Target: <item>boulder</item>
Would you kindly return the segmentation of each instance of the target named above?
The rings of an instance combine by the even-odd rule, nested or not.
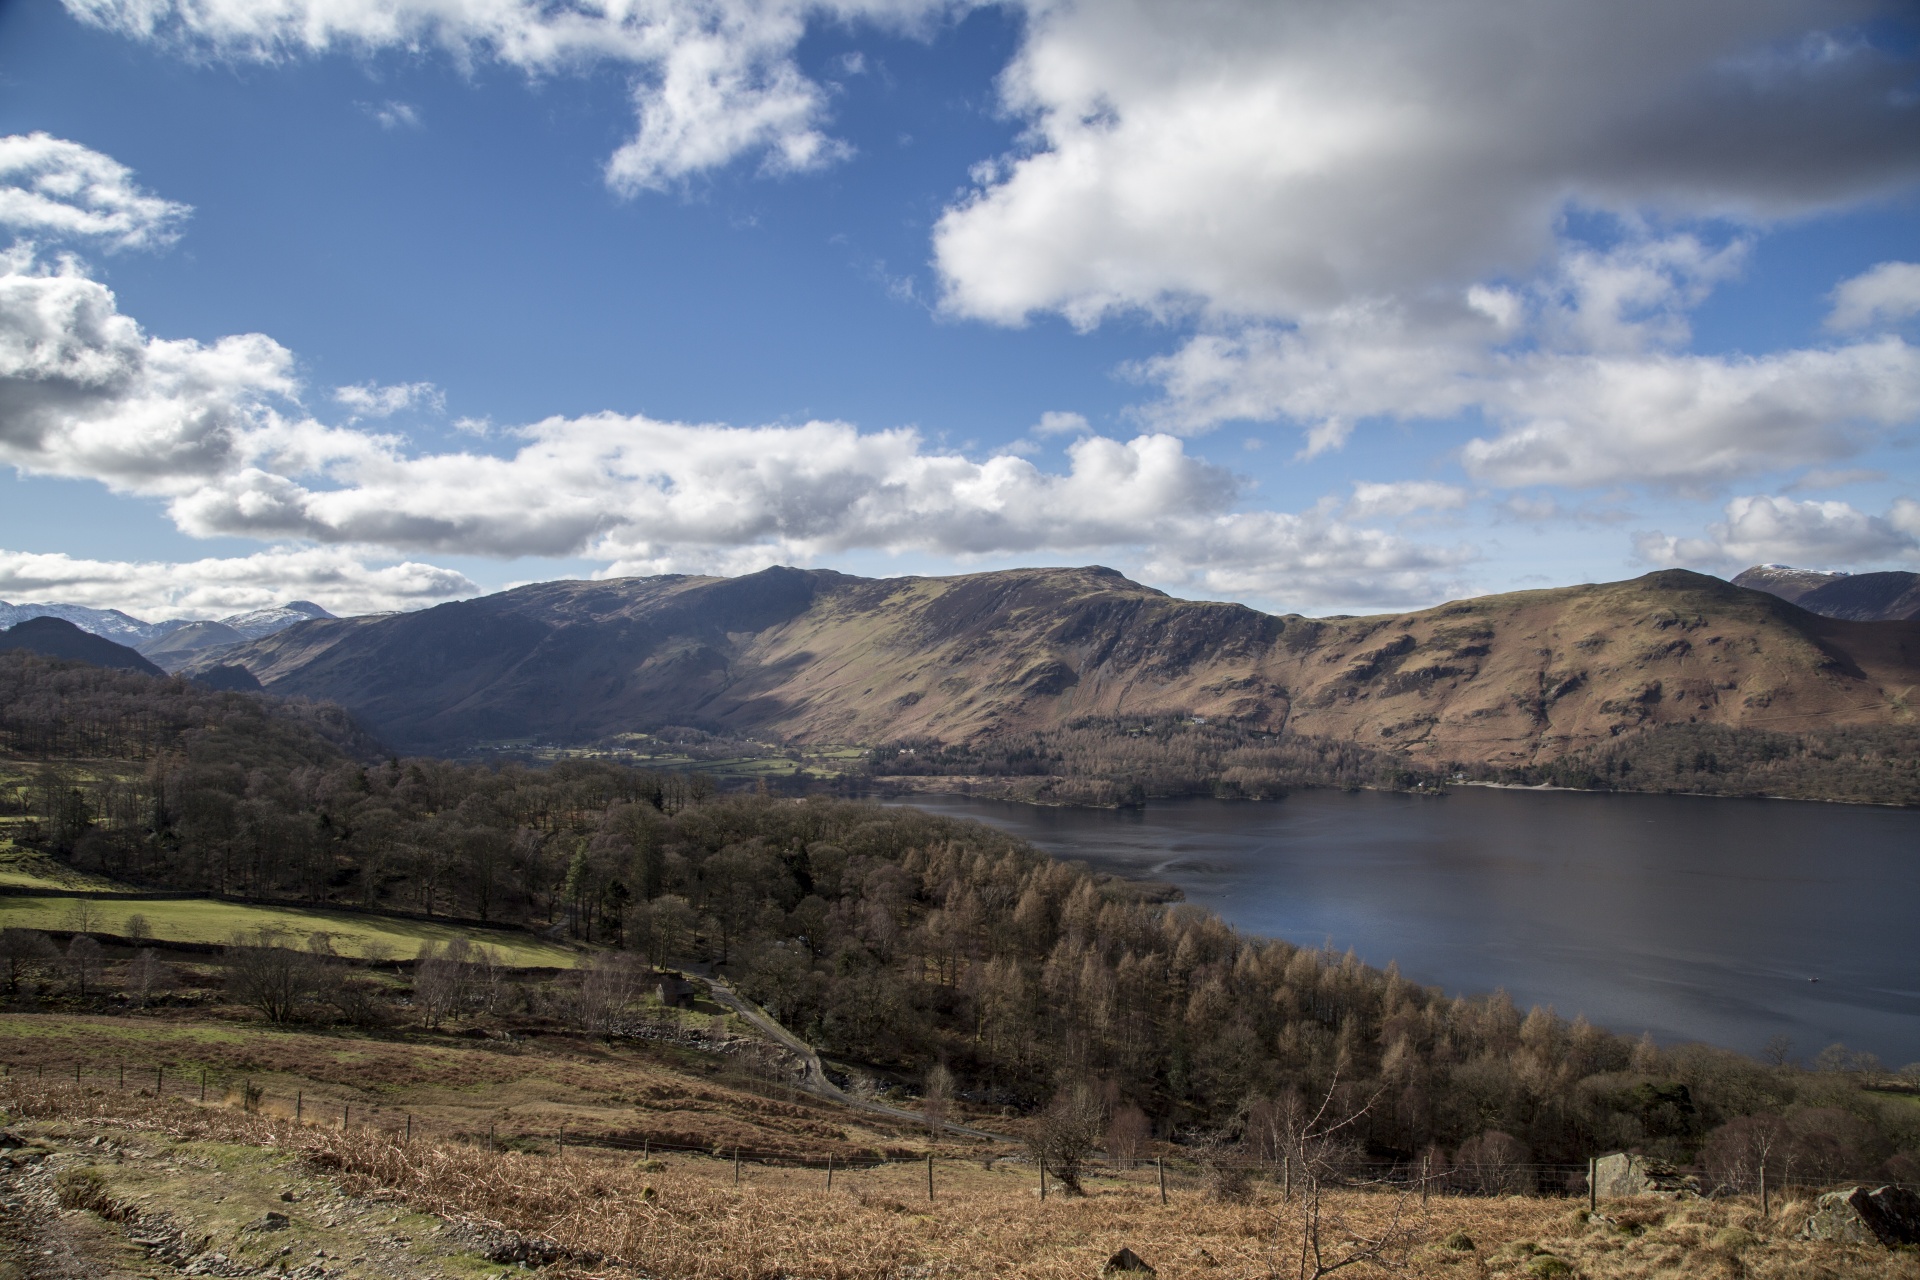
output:
[[[1701,1194],[1697,1178],[1684,1174],[1668,1163],[1648,1157],[1627,1153],[1614,1153],[1597,1159],[1594,1168],[1595,1191],[1599,1198],[1621,1198],[1646,1195],[1664,1195]]]
[[[1883,1246],[1920,1245],[1920,1195],[1896,1185],[1869,1190],[1858,1186],[1823,1194],[1802,1233],[1803,1238],[1857,1244],[1878,1244]]]
[[[1154,1269],[1130,1249],[1123,1247],[1109,1259],[1100,1272],[1100,1277],[1124,1279],[1129,1278],[1152,1277],[1157,1274]]]

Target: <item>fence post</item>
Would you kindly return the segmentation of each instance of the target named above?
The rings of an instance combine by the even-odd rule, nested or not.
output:
[[[495,1126],[490,1123],[488,1134],[488,1145],[487,1149],[490,1154],[495,1151]]]
[[[296,1114],[295,1119],[297,1124],[301,1123],[303,1118],[303,1091],[297,1091],[296,1096]]]
[[[119,1065],[119,1088],[124,1090],[125,1086],[125,1063],[123,1058]]]
[[[930,1153],[927,1158],[927,1192],[929,1201],[933,1202],[935,1198],[934,1181],[934,1156]]]
[[[733,1174],[733,1182],[736,1187],[740,1184],[741,1176],[741,1161],[740,1148],[736,1145],[734,1149]]]
[[[1160,1202],[1163,1206],[1168,1203],[1164,1163],[1164,1157],[1156,1156],[1156,1168]]]
[[[1421,1201],[1423,1208],[1428,1202],[1431,1160],[1430,1154],[1423,1154],[1421,1169]]]
[[[76,1087],[81,1083],[81,1064],[76,1060],[74,1071],[74,1076]]]
[[[1597,1158],[1589,1157],[1587,1164],[1589,1214],[1597,1213]]]
[[[204,1104],[206,1097],[207,1071],[203,1066],[200,1083],[199,1096],[199,1101]]]
[[[832,1190],[834,1168],[832,1155],[829,1153],[826,1159],[826,1168],[827,1172],[826,1187],[829,1192]]]
[[[1763,1218],[1769,1216],[1769,1190],[1767,1176],[1767,1163],[1763,1155],[1759,1168],[1759,1183],[1762,1213]]]
[[[411,1139],[412,1120],[410,1112],[405,1114],[405,1141],[410,1143]]]
[[[1047,1193],[1046,1180],[1046,1172],[1044,1160],[1039,1161],[1039,1198],[1043,1203],[1046,1198]]]
[[[164,1080],[164,1066],[156,1067],[156,1079],[155,1092],[157,1097],[163,1094]]]

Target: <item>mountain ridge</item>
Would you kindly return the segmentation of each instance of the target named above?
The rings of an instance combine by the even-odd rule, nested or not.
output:
[[[1860,623],[1818,616],[1779,598],[1678,569],[1624,582],[1506,593],[1400,614],[1320,619],[1262,613],[1239,604],[1180,600],[1099,567],[883,579],[781,567],[734,579],[685,576],[543,583],[408,614],[308,622],[218,652],[218,661],[248,669],[270,693],[338,701],[398,748],[446,753],[530,737],[577,745],[675,724],[813,743],[954,742],[1008,729],[1056,727],[1087,716],[1186,714],[1230,719],[1264,732],[1297,731],[1387,747],[1424,762],[1537,763],[1640,728],[1692,722],[1784,728],[1912,722],[1911,699],[1920,678],[1920,623]]]

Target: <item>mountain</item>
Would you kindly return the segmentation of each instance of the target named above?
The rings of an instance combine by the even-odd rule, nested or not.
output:
[[[173,655],[207,647],[206,643],[158,647],[176,632],[192,627],[221,626],[237,634],[220,642],[227,643],[260,638],[301,622],[334,617],[326,609],[310,601],[294,601],[286,604],[229,616],[211,623],[180,619],[149,623],[121,611],[60,603],[10,604],[0,600],[0,628],[39,617],[56,617],[71,623],[82,630],[152,654]],[[210,636],[218,633],[202,631],[195,635]]]
[[[1824,619],[1770,595],[1676,569],[1625,582],[1490,596],[1400,615],[1314,619],[1170,597],[1102,568],[1019,570],[940,578],[866,579],[830,572],[777,568],[737,579],[680,576],[539,584],[405,615],[317,621],[221,651],[217,661],[247,668],[270,693],[338,701],[394,747],[452,754],[490,741],[535,738],[575,744],[672,725],[824,743],[960,742],[994,730],[1055,727],[1083,717],[1181,713],[1392,747],[1426,762],[1532,763],[1653,725],[1692,722],[1785,729],[1911,722],[1908,703],[1920,681],[1920,625]]]
[[[221,622],[202,621],[191,622],[158,635],[135,646],[141,654],[162,668],[172,672],[207,651],[240,643],[250,638],[232,627]]]
[[[1766,591],[1824,616],[1859,621],[1920,620],[1920,574],[1894,571],[1856,574],[1815,572],[1778,565],[1760,565],[1745,571],[1732,580],[1735,585]]]
[[[1804,570],[1781,564],[1764,564],[1749,568],[1731,579],[1733,585],[1766,592],[1798,604],[1806,594],[1850,576],[1843,572]]]
[[[128,646],[135,646],[182,624],[178,623],[151,624],[116,609],[102,609],[58,603],[13,605],[0,600],[0,627],[8,627],[39,617],[59,618],[85,631]]]
[[[1801,607],[1831,617],[1863,621],[1920,619],[1920,573],[1891,571],[1848,575],[1808,593],[1798,601]]]
[[[0,650],[26,649],[47,657],[83,661],[99,667],[133,671],[160,677],[164,672],[133,649],[83,630],[68,620],[49,616],[41,616],[17,623],[0,633]]]
[[[297,600],[283,606],[277,606],[229,616],[218,620],[223,625],[237,632],[245,639],[257,639],[305,621],[320,619],[330,619],[335,616],[321,606],[309,601]]]

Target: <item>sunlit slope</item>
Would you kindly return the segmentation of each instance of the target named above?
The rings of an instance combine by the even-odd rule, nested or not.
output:
[[[449,751],[488,741],[536,737],[575,742],[671,724],[822,742],[956,741],[995,728],[1044,727],[1091,715],[1181,712],[1361,740],[1435,760],[1530,761],[1646,726],[1689,721],[1786,729],[1911,722],[1910,698],[1920,674],[1920,623],[1853,623],[1815,616],[1772,596],[1679,570],[1624,582],[1483,597],[1404,615],[1323,619],[1266,615],[1243,606],[1178,600],[1100,568],[1007,571],[943,578],[863,579],[826,571],[775,569],[737,579],[679,577],[543,584],[414,614],[305,624],[221,655],[250,669],[272,692],[339,700],[398,748]]]

